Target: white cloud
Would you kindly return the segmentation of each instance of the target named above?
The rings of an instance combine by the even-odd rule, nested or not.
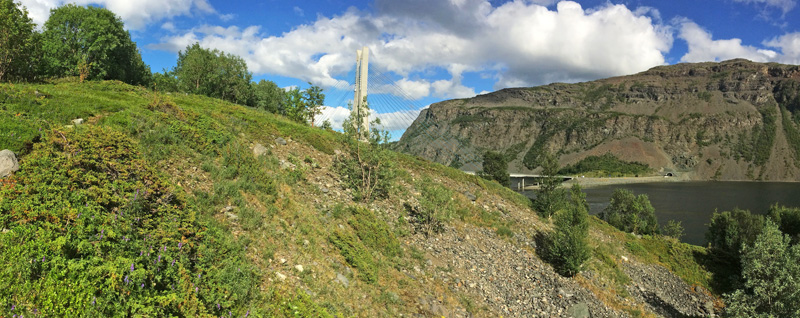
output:
[[[795,32],[793,33],[789,33],[779,37],[774,38],[765,42],[764,45],[771,47],[781,49],[782,54],[777,61],[789,64],[800,64],[800,32]]]
[[[760,5],[766,7],[773,7],[781,10],[784,14],[792,10],[796,6],[797,2],[796,0],[735,0],[733,1],[744,3]]]
[[[163,24],[162,24],[161,28],[167,31],[171,32],[175,32],[176,30],[175,24],[171,22],[167,22]]]
[[[304,10],[301,8],[297,6],[294,6],[293,9],[294,13],[299,16],[303,17],[304,15]]]
[[[410,99],[415,100],[429,96],[431,89],[431,85],[429,81],[423,80],[418,80],[414,81],[406,79],[401,79],[395,83],[401,90],[407,94]]]
[[[376,118],[380,118],[381,122],[381,129],[389,131],[403,130],[409,127],[419,114],[420,110],[403,110],[389,113],[371,113],[369,119],[371,123]],[[333,129],[341,131],[343,122],[347,119],[350,114],[349,108],[341,107],[322,106],[321,109],[321,114],[315,118],[315,126],[319,126],[326,120],[330,121]]]
[[[671,48],[672,36],[668,27],[653,22],[653,10],[632,11],[623,5],[606,5],[588,10],[571,1],[560,2],[553,11],[539,4],[552,4],[551,1],[513,1],[495,7],[487,0],[416,0],[400,1],[378,0],[375,5],[377,13],[371,14],[352,9],[335,17],[319,17],[313,24],[301,25],[281,35],[263,36],[235,28],[226,28],[222,31],[207,27],[197,28],[178,35],[163,38],[161,44],[153,47],[176,51],[184,48],[188,41],[195,40],[205,47],[218,49],[242,56],[253,73],[294,77],[326,87],[341,86],[343,80],[337,79],[354,69],[354,52],[364,44],[371,49],[370,68],[382,72],[393,72],[405,78],[396,84],[413,90],[408,94],[416,98],[424,93],[444,97],[464,97],[475,95],[474,89],[463,85],[460,78],[463,72],[492,73],[497,82],[495,88],[544,84],[556,81],[572,82],[633,73],[666,63],[663,55]],[[431,82],[406,80],[413,73],[424,72],[444,68],[452,77]]]
[[[721,61],[736,58],[743,58],[758,62],[777,61],[781,60],[784,56],[772,50],[763,49],[747,45],[743,45],[741,39],[735,38],[730,39],[714,40],[709,32],[705,30],[695,23],[684,19],[680,26],[679,37],[687,42],[688,46],[688,51],[680,60],[686,62]],[[781,39],[775,39],[770,46],[777,47],[787,46],[784,51],[792,49],[790,39],[785,40]]]
[[[139,0],[135,1],[125,0],[18,0],[27,8],[32,19],[38,25],[42,26],[49,16],[51,9],[58,7],[67,3],[74,3],[80,5],[101,5],[120,16],[127,29],[143,29],[146,25],[174,17],[192,15],[196,13],[205,14],[217,14],[216,10],[205,0]]]

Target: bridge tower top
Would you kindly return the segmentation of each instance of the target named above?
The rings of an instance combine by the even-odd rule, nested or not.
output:
[[[352,122],[355,127],[355,131],[359,132],[358,136],[361,141],[367,141],[367,137],[369,134],[369,109],[366,101],[367,93],[368,72],[369,50],[366,46],[361,49],[357,50],[356,67],[355,91],[352,111],[358,112],[356,118],[360,119],[360,122],[356,121]]]

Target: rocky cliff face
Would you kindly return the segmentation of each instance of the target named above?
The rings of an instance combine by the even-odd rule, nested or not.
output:
[[[539,169],[539,156],[544,150],[558,154],[562,166],[574,163],[590,155],[599,155],[609,152],[624,160],[644,162],[657,171],[674,171],[694,180],[800,180],[800,66],[754,63],[743,59],[718,63],[683,64],[657,67],[639,74],[576,84],[558,84],[529,88],[510,88],[468,99],[443,101],[422,112],[397,144],[399,150],[444,164],[459,166],[464,170],[481,170],[481,154],[488,150],[504,152],[510,161],[509,170],[513,172],[531,172]]]

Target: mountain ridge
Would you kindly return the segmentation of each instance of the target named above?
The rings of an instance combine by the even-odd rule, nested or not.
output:
[[[589,156],[610,152],[623,160],[644,162],[659,172],[680,172],[688,179],[797,181],[800,174],[797,159],[800,155],[798,112],[800,108],[800,67],[773,63],[758,63],[738,59],[729,61],[659,66],[637,74],[572,84],[557,83],[529,88],[508,88],[467,99],[449,100],[434,104],[419,115],[396,145],[398,150],[444,164],[460,161],[463,170],[480,170],[480,156],[486,150],[504,152],[510,160],[510,172],[538,172],[538,157],[544,151],[558,153],[561,166],[573,164]]]

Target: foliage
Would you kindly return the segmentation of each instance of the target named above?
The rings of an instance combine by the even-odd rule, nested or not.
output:
[[[107,9],[91,6],[85,7],[69,4],[52,10],[42,33],[42,48],[46,75],[57,77],[77,76],[82,74],[90,80],[118,80],[135,85],[145,85],[150,82],[151,76],[149,67],[143,62],[136,45],[131,39],[119,17]]]
[[[152,74],[152,87],[154,91],[161,92],[175,92],[179,91],[178,84],[178,79],[173,71],[164,69],[161,73],[157,72]]]
[[[555,155],[548,153],[543,153],[541,178],[539,188],[536,192],[536,197],[534,203],[534,207],[543,217],[551,217],[555,212],[564,207],[567,197],[567,193],[565,189],[559,188],[561,181],[557,176],[559,168],[558,161]]]
[[[324,104],[325,96],[321,87],[313,85],[309,82],[310,87],[303,91],[303,100],[305,107],[307,113],[311,124],[313,126],[315,121],[315,117],[321,113],[321,108]]]
[[[252,104],[253,97],[250,85],[252,74],[248,71],[246,63],[241,57],[216,50],[203,49],[198,43],[194,43],[178,54],[178,61],[173,71],[177,77],[179,90],[193,94],[199,94],[224,100],[244,105]]]
[[[382,146],[389,140],[389,133],[373,127],[372,131],[364,131],[360,125],[354,127],[353,122],[361,122],[362,116],[368,116],[368,114],[360,114],[352,110],[350,115],[343,124],[344,131],[350,145],[348,153],[337,156],[334,160],[334,168],[341,176],[346,186],[354,191],[354,199],[368,202],[377,197],[387,197],[393,185],[393,181],[396,175],[395,166],[393,159],[394,154]],[[371,124],[375,127],[379,126],[380,122],[378,118]]]
[[[262,79],[257,83],[251,84],[255,100],[254,107],[273,113],[277,113],[286,107],[286,94],[285,90],[277,86],[274,82]]]
[[[574,164],[563,168],[557,173],[565,175],[583,174],[592,172],[599,176],[613,175],[614,176],[637,176],[652,172],[652,170],[648,165],[637,162],[628,162],[619,159],[611,153],[607,153],[601,156],[589,156]]]
[[[38,62],[39,34],[34,31],[35,26],[30,18],[26,9],[20,4],[15,3],[13,0],[0,0],[0,82],[11,80],[30,80],[34,79],[38,71]]]
[[[616,189],[612,195],[609,206],[604,209],[599,216],[604,221],[624,232],[642,234],[658,234],[658,225],[654,210],[646,194],[642,194],[635,196],[630,190],[622,189]]]
[[[454,194],[451,190],[433,182],[431,179],[426,177],[417,183],[416,186],[421,195],[419,198],[419,207],[411,211],[413,215],[416,219],[420,229],[427,235],[440,232],[444,223],[453,217],[454,211],[454,204],[452,201]]]
[[[364,245],[373,250],[380,251],[384,256],[391,257],[399,256],[401,252],[400,244],[393,233],[387,225],[387,223],[377,218],[371,210],[362,207],[352,206],[348,209],[352,216],[348,222]]]
[[[684,229],[680,221],[669,220],[667,224],[661,229],[661,233],[666,236],[674,238],[680,240],[684,235]]]
[[[727,295],[725,299],[728,305],[725,312],[725,317],[796,317],[800,315],[800,262],[800,245],[791,246],[789,237],[781,233],[777,225],[768,220],[761,234],[757,237],[752,246],[743,245],[741,250],[742,262],[742,276],[744,280],[744,288]]]
[[[508,164],[506,158],[503,154],[490,151],[486,151],[483,156],[483,170],[477,174],[487,180],[494,180],[506,187],[510,187],[510,179],[508,171]]]
[[[285,116],[291,120],[300,123],[306,123],[309,118],[308,113],[306,110],[306,106],[303,100],[303,95],[302,91],[298,87],[293,89],[289,90],[285,93],[285,106],[281,110],[280,114]]]
[[[583,193],[579,185],[575,184],[571,189],[569,201],[566,208],[560,210],[555,214],[554,219],[555,231],[549,240],[550,244],[547,248],[547,252],[549,261],[554,267],[558,273],[564,276],[570,277],[580,272],[584,262],[589,259],[591,252],[587,242],[589,226],[588,219],[588,205],[585,199],[586,194]]]
[[[218,315],[228,311],[240,312],[254,299],[257,278],[251,267],[245,263],[239,247],[223,232],[198,220],[192,207],[151,167],[139,156],[135,143],[126,136],[112,130],[90,126],[70,132],[52,130],[43,135],[44,141],[35,145],[11,183],[0,188],[0,226],[10,231],[0,236],[0,261],[5,267],[0,273],[0,303],[6,304],[2,312],[9,315],[37,312],[47,316],[74,316],[78,315],[111,316],[143,315],[148,316],[177,316]]]
[[[769,218],[778,226],[782,233],[789,235],[793,243],[800,241],[800,208],[780,206],[776,204],[771,206],[768,212]]]
[[[368,283],[376,283],[378,279],[378,265],[369,251],[363,243],[352,233],[339,229],[335,229],[333,233],[329,237],[329,241],[340,250],[342,255],[350,265],[358,269],[359,278]]]
[[[761,233],[764,223],[764,219],[762,215],[751,214],[748,210],[735,209],[732,211],[716,212],[712,215],[710,224],[706,234],[706,238],[709,244],[710,252],[721,258],[731,261],[738,267],[740,258],[740,250],[743,245],[752,246],[752,244]]]

